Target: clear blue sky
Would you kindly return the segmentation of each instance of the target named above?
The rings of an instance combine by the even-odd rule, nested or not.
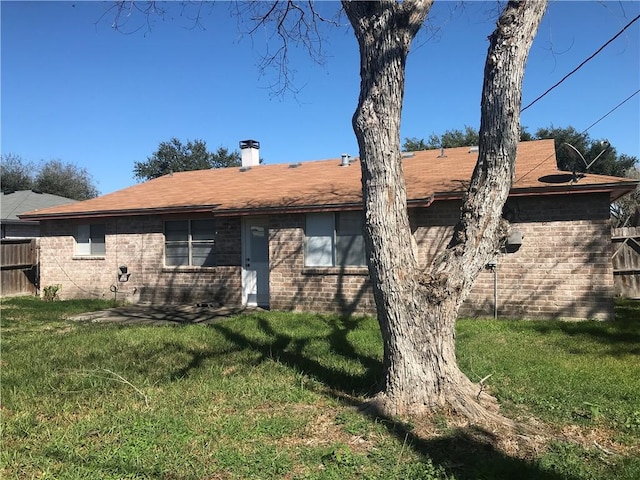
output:
[[[275,42],[262,29],[252,38],[241,33],[245,28],[229,15],[229,2],[206,5],[201,17],[202,28],[194,28],[177,3],[168,4],[165,18],[152,18],[148,29],[142,16],[133,15],[123,29],[143,28],[129,35],[112,30],[113,13],[106,13],[111,2],[13,2],[1,1],[1,153],[12,153],[34,162],[56,158],[87,169],[103,195],[134,184],[133,162],[146,160],[162,142],[172,138],[205,140],[211,151],[220,146],[237,149],[239,140],[252,138],[261,141],[261,155],[268,164],[340,157],[341,153],[359,154],[350,122],[360,90],[357,42],[348,28],[326,30],[326,65],[318,66],[302,51],[293,52],[292,64],[300,94],[274,97],[269,85],[277,79],[272,73],[260,74],[257,65],[266,46],[275,47]],[[409,57],[401,136],[427,139],[430,134],[479,124],[479,105],[487,37],[494,27],[497,10],[495,2],[436,2],[429,23],[434,28],[419,35]],[[522,122],[532,133],[539,127],[572,125],[581,132],[640,88],[640,20],[569,79],[522,114]],[[532,48],[524,84],[523,105],[528,104],[602,46],[640,12],[640,2],[551,2]],[[620,152],[640,158],[640,93],[589,130],[592,139],[608,139]],[[340,6],[335,2],[322,2],[321,9],[327,14]]]

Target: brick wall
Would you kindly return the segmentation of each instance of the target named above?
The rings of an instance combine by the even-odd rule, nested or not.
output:
[[[106,224],[105,255],[100,257],[79,257],[74,255],[74,234],[79,221],[42,221],[41,262],[41,287],[56,284],[62,285],[59,295],[63,298],[114,298],[113,288],[117,287],[117,299],[131,302],[174,303],[195,303],[200,302],[234,304],[240,304],[241,282],[240,222],[238,218],[219,219],[216,224],[217,267],[164,267],[164,246],[163,221],[179,217],[146,216],[111,218],[91,222]],[[120,265],[126,265],[130,274],[128,281],[119,283],[117,275]]]
[[[520,230],[524,235],[522,247],[515,253],[500,254],[497,258],[498,316],[524,318],[588,318],[609,319],[613,318],[613,270],[611,258],[611,239],[608,194],[587,195],[551,196],[536,198],[511,199],[505,209],[505,214],[512,222],[512,228]],[[488,306],[493,307],[494,275],[487,269],[478,279],[471,296],[466,303],[462,313],[466,315],[486,315]]]
[[[271,265],[270,282],[270,307],[277,310],[298,310],[336,312],[346,314],[365,311],[370,313],[376,311],[366,268],[308,268],[304,266],[304,237],[305,215],[300,214],[272,217],[270,223],[270,261]]]
[[[608,194],[592,194],[530,198],[511,198],[504,213],[512,222],[512,228],[520,230],[524,236],[523,245],[516,253],[499,253],[496,258],[497,311],[500,317],[523,318],[611,318],[613,311],[613,274],[611,258]],[[271,307],[280,310],[336,311],[347,314],[355,312],[376,312],[366,269],[304,268],[304,214],[271,218],[270,231],[270,257],[272,265],[270,284]],[[420,264],[425,265],[447,244],[459,213],[459,202],[437,202],[429,208],[412,210],[410,215],[413,233],[417,243]],[[494,315],[494,272],[488,269],[481,273],[461,312],[464,316],[489,317]]]
[[[611,261],[608,194],[592,194],[542,197],[512,198],[505,209],[505,215],[524,236],[522,247],[516,253],[501,253],[497,255],[498,316],[516,318],[611,318],[613,310],[613,271]],[[98,258],[80,258],[73,255],[76,221],[42,221],[41,257],[41,286],[61,284],[61,298],[99,297],[113,298],[112,286],[118,286],[118,298],[133,302],[176,303],[210,302],[237,305],[241,304],[241,223],[239,218],[219,218],[217,224],[217,268],[164,268],[163,220],[180,217],[143,217],[106,219],[106,255]],[[375,307],[366,268],[304,268],[304,214],[271,216],[269,220],[270,306],[276,310],[332,311],[347,314],[362,312],[375,313]],[[459,213],[459,202],[437,202],[427,209],[411,209],[412,231],[417,243],[419,262],[425,266],[448,242]],[[494,311],[494,273],[487,269],[481,273],[461,312],[465,316],[491,317]],[[117,268],[126,264],[131,275],[128,282],[117,282]]]

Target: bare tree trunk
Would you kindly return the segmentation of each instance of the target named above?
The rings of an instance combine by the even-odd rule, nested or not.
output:
[[[381,391],[371,404],[384,415],[400,415],[421,413],[434,407],[450,407],[474,420],[490,415],[485,407],[496,404],[491,397],[484,395],[458,368],[455,353],[455,323],[460,306],[471,289],[475,278],[494,253],[504,232],[501,213],[512,183],[519,128],[522,77],[529,49],[546,6],[546,1],[508,2],[492,36],[485,69],[478,163],[463,205],[461,218],[446,252],[435,260],[428,271],[421,270],[413,246],[407,210],[405,182],[402,169],[400,143],[400,122],[404,88],[405,65],[411,42],[424,20],[433,0],[399,2],[342,2],[359,42],[361,63],[361,92],[353,123],[360,150],[368,259],[378,317],[384,342],[384,377]]]

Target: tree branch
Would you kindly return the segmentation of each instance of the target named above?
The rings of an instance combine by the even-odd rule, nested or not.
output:
[[[321,25],[344,26],[336,19],[330,19],[320,14],[312,1],[302,2],[296,2],[289,0],[268,2],[252,1],[237,7],[235,14],[238,18],[249,18],[252,23],[245,33],[252,37],[256,35],[261,28],[267,31],[272,30],[267,39],[276,39],[277,48],[271,51],[267,42],[266,50],[257,66],[262,75],[271,69],[276,71],[276,80],[268,86],[277,95],[282,95],[288,92],[299,93],[295,83],[295,72],[290,65],[291,46],[304,48],[313,61],[319,65],[325,65],[324,43],[325,39],[321,32]]]

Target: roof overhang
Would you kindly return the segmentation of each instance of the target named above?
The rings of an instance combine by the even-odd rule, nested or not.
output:
[[[32,213],[25,215],[19,215],[20,219],[31,220],[59,220],[76,219],[99,218],[104,218],[128,216],[138,216],[179,214],[184,213],[209,213],[218,206],[216,205],[203,205],[201,206],[188,206],[155,208],[137,209],[121,209],[94,211],[76,212],[53,214],[44,214]]]
[[[640,179],[636,181],[619,182],[608,184],[592,184],[582,185],[575,183],[569,185],[565,184],[545,187],[518,188],[514,188],[509,192],[509,197],[537,196],[558,195],[583,194],[604,193],[608,193],[610,202],[613,202],[622,196],[636,189],[640,183]],[[455,200],[463,198],[464,192],[459,191],[457,192],[436,192],[433,199],[436,200]]]
[[[0,219],[0,224],[7,225],[38,225],[39,221],[37,220],[32,220],[10,219],[2,219],[1,221]]]
[[[212,213],[219,217],[285,214],[346,210],[357,210],[362,208],[362,204],[358,202],[341,203],[284,205],[275,204],[271,205],[251,206],[240,208],[225,208],[218,204],[208,205],[171,207],[139,209],[118,209],[103,211],[93,211],[52,214],[43,214],[33,213],[26,215],[20,215],[21,220],[37,221],[48,220],[60,220],[108,218],[130,216],[193,214]],[[637,187],[640,181],[627,181],[607,184],[582,184],[578,183],[552,185],[547,187],[515,188],[510,191],[510,197],[580,194],[607,193],[611,202],[632,191]],[[409,208],[430,207],[435,201],[458,200],[462,199],[465,191],[437,192],[427,197],[408,199],[407,203]]]

